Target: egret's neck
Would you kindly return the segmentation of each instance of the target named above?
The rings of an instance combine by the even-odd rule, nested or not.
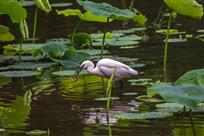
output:
[[[92,63],[90,63],[89,68],[88,66],[87,70],[89,73],[94,73],[94,64]]]

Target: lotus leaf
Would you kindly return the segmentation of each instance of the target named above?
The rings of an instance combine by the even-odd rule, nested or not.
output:
[[[80,49],[86,46],[88,46],[90,49],[92,45],[92,41],[91,38],[88,34],[84,33],[77,33],[75,34],[74,34],[72,38],[72,42],[73,46],[77,49]]]
[[[9,65],[6,67],[13,69],[35,69],[48,68],[54,65],[56,65],[56,63],[46,62],[41,63],[31,62],[24,62],[20,63],[17,63],[13,65]]]
[[[59,63],[64,66],[68,68],[74,68],[78,66],[79,66],[80,63],[85,60],[89,58],[90,55],[86,53],[81,52],[71,51],[67,50],[63,56],[59,59],[52,58],[50,55],[49,58],[55,62]]]
[[[187,39],[185,38],[169,38],[168,41],[170,43],[176,43],[183,42],[187,42]],[[162,41],[165,42],[167,40]]]
[[[44,46],[39,49],[43,52],[43,53],[49,57],[54,58],[60,58],[64,55],[66,50],[67,50],[67,46],[63,44],[53,43],[49,43]]]
[[[10,83],[11,82],[11,78],[9,77],[0,77],[0,87],[1,87]]]
[[[48,13],[49,12],[51,11],[51,7],[49,1],[50,0],[33,0],[33,1],[37,6],[39,8],[44,11]]]
[[[107,22],[107,18],[102,16],[98,16],[94,15],[91,11],[86,11],[88,12],[83,13],[78,9],[68,9],[64,10],[60,10],[58,11],[57,9],[57,14],[62,15],[60,14],[67,16],[78,16],[81,20],[88,21],[104,22]],[[112,21],[111,19],[110,21]]]
[[[96,98],[93,100],[100,101],[107,101],[108,98],[106,97],[99,97],[101,98]],[[109,99],[114,100],[118,100],[120,98],[118,97],[112,97]]]
[[[122,20],[131,19],[138,22],[139,23],[143,23],[142,26],[144,23],[145,19],[144,19],[145,17],[140,14],[141,15],[137,15],[133,12],[127,9],[120,9],[109,4],[104,2],[102,3],[96,3],[91,1],[85,0],[87,1],[78,0],[77,1],[85,10],[90,11],[95,15],[97,16],[101,16],[106,17],[111,19]]]
[[[52,2],[51,7],[68,7],[74,4],[70,3],[53,3]]]
[[[122,93],[122,95],[127,96],[134,96],[138,94],[137,92],[128,92],[130,93],[126,92],[128,93]]]
[[[203,15],[203,6],[195,1],[196,0],[164,0],[164,1],[168,7],[172,9],[176,12],[183,15],[189,16],[196,19],[201,19],[201,18]]]
[[[3,77],[22,77],[35,76],[40,74],[40,72],[32,71],[2,71],[4,72],[0,72],[0,76]]]
[[[151,119],[164,118],[172,116],[172,115],[171,113],[163,112],[147,112],[143,113],[128,113],[116,114],[112,117],[119,119],[126,119],[130,120],[143,119]]]
[[[184,84],[185,83],[191,84],[204,86],[204,69],[198,69],[194,70],[187,72],[178,79],[176,80],[175,84],[180,85]]]
[[[86,49],[83,49],[79,50],[79,52],[86,53],[91,55],[100,55],[101,54],[101,50],[95,49],[90,49],[92,50]],[[104,54],[108,54],[110,53],[106,50],[104,50],[103,52]],[[94,56],[94,57],[95,57],[96,56]]]
[[[154,84],[153,86],[148,88],[147,91],[148,95],[153,96],[157,94],[161,95],[165,101],[170,102],[175,102],[180,104],[184,106],[186,106],[190,108],[195,108],[199,103],[204,101],[203,96],[204,98],[204,87],[192,84],[187,84],[175,85],[175,86],[170,84],[164,83],[157,83],[159,84]]]
[[[26,10],[22,7],[20,3],[14,0],[0,0],[0,13],[7,14],[9,15],[13,23],[20,23],[22,19],[25,19],[27,15]]]
[[[31,136],[38,136],[47,135],[48,134],[48,130],[44,130],[34,129],[36,130],[32,130],[28,132],[25,132],[26,135]]]

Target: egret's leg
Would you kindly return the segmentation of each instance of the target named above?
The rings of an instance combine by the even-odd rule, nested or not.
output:
[[[120,85],[120,89],[123,89],[123,84],[122,80],[119,80]]]

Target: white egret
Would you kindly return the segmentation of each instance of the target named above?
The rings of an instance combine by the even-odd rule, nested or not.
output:
[[[129,76],[134,76],[138,74],[138,72],[127,65],[120,62],[112,59],[105,58],[100,60],[99,60],[95,67],[94,63],[89,60],[87,60],[81,63],[80,68],[76,71],[75,76],[76,74],[76,80],[78,79],[79,75],[79,74],[82,70],[86,70],[87,72],[92,74],[97,75],[108,78],[111,77],[112,74],[115,68],[115,76],[114,78],[115,80],[120,82],[122,87],[121,79],[124,78],[131,77]]]

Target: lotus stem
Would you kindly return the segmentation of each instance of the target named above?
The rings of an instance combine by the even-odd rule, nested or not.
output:
[[[192,109],[190,109],[189,112],[189,117],[192,129],[193,133],[194,136],[197,136],[196,133],[193,122],[192,117]]]
[[[35,43],[36,34],[37,20],[38,15],[37,17],[38,13],[38,7],[36,5],[34,18],[33,29],[33,33],[32,37],[33,39],[33,43]]]
[[[106,34],[108,30],[109,20],[109,18],[107,18],[106,27],[104,32],[103,37],[102,43],[101,50],[100,58],[102,59],[103,57],[103,53],[104,49],[105,41]]]
[[[111,97],[112,89],[113,82],[115,75],[115,70],[116,72],[115,68],[111,76],[111,77],[108,81],[107,89],[106,89],[107,103],[107,114],[109,114],[110,106]]]
[[[73,38],[79,27],[82,21],[83,20],[79,20],[73,30],[71,38],[71,45],[73,45]]]
[[[19,62],[23,61],[22,60],[22,49],[23,37],[20,41],[20,45],[19,56]]]
[[[168,80],[167,79],[167,61],[168,47],[169,32],[171,26],[172,18],[172,13],[171,11],[170,16],[168,22],[168,24],[167,29],[165,42],[164,53],[163,67],[164,75],[164,81]]]

